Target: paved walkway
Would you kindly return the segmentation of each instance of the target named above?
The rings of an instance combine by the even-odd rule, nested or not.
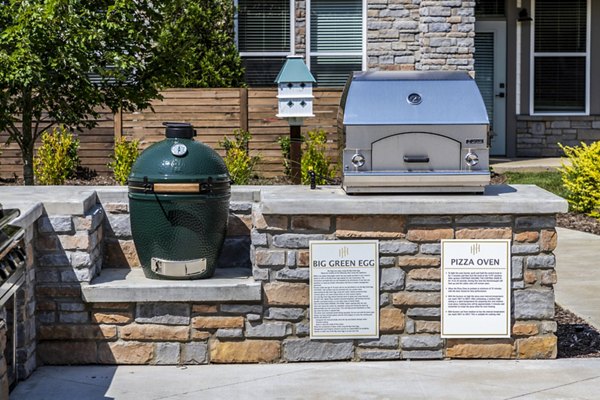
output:
[[[600,236],[561,228],[557,228],[558,236],[558,245],[556,251],[558,283],[555,287],[556,300],[561,306],[570,310],[578,315],[600,330]]]
[[[558,158],[515,159],[499,158],[491,158],[490,162],[493,170],[498,173],[503,173],[507,171],[518,172],[531,172],[554,171],[561,166],[563,162],[569,163],[568,159],[556,157]]]
[[[126,366],[118,367],[42,367],[28,380],[19,384],[11,396],[11,400],[130,400],[260,399],[325,399],[329,400],[372,399],[458,399],[469,400],[522,399],[526,400],[575,399],[597,400],[600,383],[600,359],[563,359],[547,361],[509,361],[495,360],[370,362],[366,363],[315,363],[264,365],[211,365],[182,368],[172,367]]]

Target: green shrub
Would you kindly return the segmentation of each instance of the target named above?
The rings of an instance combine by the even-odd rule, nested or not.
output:
[[[310,184],[310,178],[309,171],[314,171],[316,175],[316,184],[326,184],[327,182],[326,178],[334,178],[336,174],[335,168],[331,167],[331,160],[326,156],[327,146],[326,148],[327,139],[327,135],[325,131],[321,130],[309,131],[304,140],[304,147],[301,160],[301,176],[303,184]]]
[[[121,137],[115,144],[114,153],[111,157],[112,161],[108,164],[109,168],[113,171],[113,175],[115,179],[121,186],[126,184],[133,165],[137,159],[140,153],[138,148],[139,142],[138,140],[128,141],[125,137]]]
[[[249,132],[240,129],[234,130],[234,137],[231,141],[227,136],[218,144],[224,148],[226,153],[224,159],[226,165],[233,183],[240,185],[248,184],[250,180],[254,175],[253,170],[260,157],[256,156],[250,156],[248,150],[249,142],[252,136]]]
[[[583,213],[596,218],[600,218],[600,142],[595,142],[590,145],[583,143],[579,146],[572,147],[559,145],[571,162],[571,165],[563,164],[559,171],[562,173],[562,181],[568,193],[567,198],[572,210]]]
[[[55,128],[52,132],[44,132],[41,137],[41,145],[33,161],[35,177],[38,183],[44,185],[62,185],[68,178],[73,176],[80,162],[77,152],[79,147],[79,141],[68,131],[63,127],[59,128]]]
[[[284,169],[284,173],[286,177],[290,178],[291,176],[290,149],[291,151],[291,140],[289,136],[281,136],[276,140],[280,146],[282,152]]]

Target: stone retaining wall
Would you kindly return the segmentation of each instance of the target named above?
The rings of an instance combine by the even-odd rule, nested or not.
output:
[[[263,284],[262,301],[200,302],[170,302],[165,299],[148,302],[87,303],[82,300],[81,288],[99,267],[99,260],[104,259],[104,267],[137,268],[127,220],[128,205],[122,202],[99,204],[84,216],[43,216],[38,222],[37,302],[38,360],[43,364],[177,364],[287,362],[331,360],[378,360],[468,358],[556,358],[553,286],[556,282],[554,250],[556,245],[555,218],[553,214],[441,214],[435,215],[391,214],[369,215],[356,211],[353,215],[278,214],[266,213],[261,202],[237,201],[231,207],[229,247],[224,250],[225,259],[235,260],[245,256],[253,266],[247,272]],[[512,239],[513,326],[511,339],[441,339],[440,334],[440,240],[446,238],[469,239]],[[380,338],[376,340],[309,340],[309,261],[308,244],[311,239],[380,239]],[[123,265],[108,262],[115,259],[127,260]],[[116,258],[110,252],[120,252]]]

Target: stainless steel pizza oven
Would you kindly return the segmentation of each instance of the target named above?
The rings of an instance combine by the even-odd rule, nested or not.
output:
[[[343,187],[347,193],[402,192],[482,192],[490,180],[489,165],[489,121],[483,100],[474,80],[465,72],[454,71],[450,72],[430,71],[426,72],[355,72],[347,84],[342,97],[341,110],[343,114]]]

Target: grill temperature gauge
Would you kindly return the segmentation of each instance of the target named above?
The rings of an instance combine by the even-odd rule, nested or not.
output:
[[[181,157],[187,154],[187,148],[184,144],[178,143],[176,144],[174,144],[171,148],[171,152],[174,156],[179,157]]]
[[[412,93],[408,95],[407,100],[409,104],[414,105],[418,105],[422,102],[422,98],[420,94],[416,93]]]

